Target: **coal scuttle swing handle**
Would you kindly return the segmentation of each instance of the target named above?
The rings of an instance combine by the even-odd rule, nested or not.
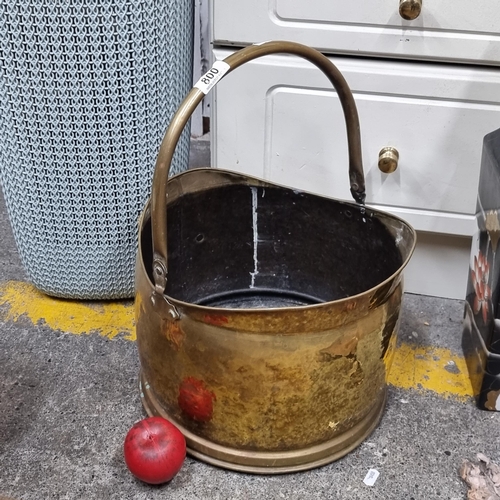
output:
[[[153,247],[153,273],[156,293],[163,294],[166,287],[167,273],[167,223],[166,202],[168,174],[176,146],[183,130],[196,107],[216,83],[226,75],[243,64],[263,56],[281,53],[296,55],[308,60],[322,70],[337,91],[343,110],[346,122],[349,158],[349,176],[352,196],[357,203],[363,204],[365,197],[365,184],[362,161],[359,119],[355,102],[349,87],[342,74],[330,60],[318,51],[302,44],[284,41],[272,41],[243,48],[221,61],[217,61],[214,65],[198,82],[186,97],[173,117],[161,144],[156,163],[153,179],[151,202],[152,241]]]

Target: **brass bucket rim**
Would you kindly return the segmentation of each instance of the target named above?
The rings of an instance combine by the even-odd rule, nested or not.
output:
[[[202,311],[230,314],[242,313],[247,314],[258,314],[280,312],[291,309],[298,312],[305,310],[316,309],[338,305],[346,304],[352,301],[358,301],[363,298],[372,296],[376,291],[399,277],[402,279],[402,272],[409,262],[414,252],[417,240],[416,231],[411,224],[399,217],[381,210],[328,196],[321,195],[305,190],[292,188],[278,183],[268,181],[252,176],[229,170],[209,167],[203,167],[185,171],[168,178],[167,185],[182,177],[206,172],[211,175],[216,174],[225,174],[235,178],[238,177],[242,181],[254,181],[253,185],[265,187],[273,187],[310,195],[323,199],[327,199],[353,208],[357,210],[363,209],[369,211],[377,216],[398,222],[409,231],[412,240],[407,252],[407,255],[398,269],[390,276],[373,287],[357,294],[343,298],[305,305],[258,308],[217,307],[198,304],[177,299],[164,292],[165,299],[185,308],[196,308]],[[151,199],[148,199],[139,219],[139,234],[141,234],[147,219],[151,217]],[[146,271],[142,250],[141,238],[139,238],[138,253],[141,268],[152,291],[156,286]]]

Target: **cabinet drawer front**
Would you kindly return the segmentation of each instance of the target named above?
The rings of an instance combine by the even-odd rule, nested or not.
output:
[[[405,21],[398,13],[399,0],[361,0],[346,2],[337,1],[311,0],[304,2],[285,0],[272,0],[266,4],[268,12],[272,12],[275,17],[285,22],[308,22],[357,25],[369,28],[376,27],[384,28],[421,27],[443,31],[458,31],[465,34],[470,33],[487,35],[492,34],[498,34],[498,23],[499,18],[497,10],[490,0],[476,0],[472,2],[458,2],[454,0],[423,0],[423,6],[420,16],[412,21]]]
[[[315,0],[304,1],[276,0],[256,0],[241,2],[230,0],[213,0],[213,38],[216,43],[248,44],[270,39],[288,39],[304,43],[329,53],[361,53],[402,58],[418,58],[431,60],[454,61],[500,65],[500,11],[491,0],[478,0],[466,2],[458,2],[451,0],[424,0],[421,15],[413,21],[402,20],[398,10],[399,0],[361,0],[347,2]]]
[[[471,235],[474,230],[474,218],[483,136],[500,126],[500,83],[494,72],[478,69],[460,69],[437,65],[352,60],[338,57],[335,62],[346,78],[354,94],[360,118],[364,166],[367,188],[367,203],[402,216],[420,230],[460,235]],[[338,198],[350,200],[347,166],[347,144],[344,120],[337,95],[321,72],[308,63],[284,55],[262,59],[246,65],[231,74],[216,87],[213,146],[214,163],[217,167],[240,171],[300,189]],[[398,170],[388,175],[378,169],[378,152],[387,145],[399,151]],[[217,59],[229,55],[225,51],[217,51]]]

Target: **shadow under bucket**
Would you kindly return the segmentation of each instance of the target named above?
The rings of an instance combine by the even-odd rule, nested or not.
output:
[[[141,217],[139,249],[136,273],[136,313],[138,346],[141,365],[141,393],[147,414],[164,416],[180,428],[186,437],[189,453],[215,465],[253,473],[278,473],[302,470],[328,463],[348,453],[371,433],[383,413],[386,395],[386,378],[397,333],[402,295],[402,272],[415,246],[415,231],[401,219],[365,207],[290,189],[254,178],[217,169],[192,170],[167,179],[171,157],[182,128],[206,89],[194,89],[187,97],[166,134],[158,158],[151,201]],[[287,42],[270,42],[242,50],[226,59],[227,72],[256,57],[277,52],[298,54],[314,63],[326,73],[344,102],[351,159],[350,169],[351,189],[356,200],[362,201],[364,193],[357,115],[351,93],[339,72],[323,55],[303,45]]]

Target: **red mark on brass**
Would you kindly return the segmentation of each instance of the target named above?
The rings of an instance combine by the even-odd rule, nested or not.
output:
[[[206,314],[204,317],[204,322],[215,326],[222,326],[228,323],[229,321],[227,317],[222,315],[216,315]]]
[[[179,389],[178,403],[180,408],[187,416],[196,421],[202,422],[206,422],[212,419],[213,411],[213,403],[216,399],[215,394],[206,387],[204,382],[193,377],[187,377],[182,382]]]

